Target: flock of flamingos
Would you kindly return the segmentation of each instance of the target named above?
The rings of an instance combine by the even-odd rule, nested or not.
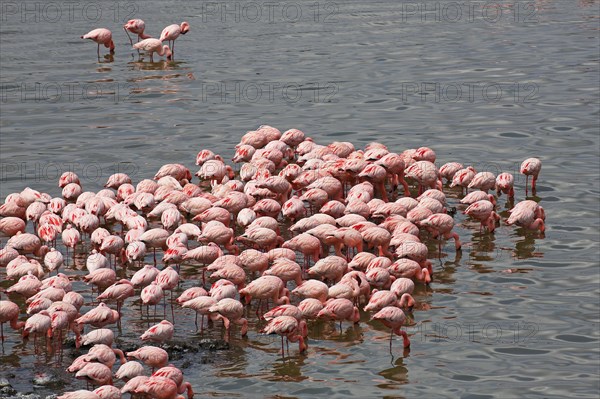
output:
[[[185,35],[189,30],[189,22],[183,22],[179,25],[173,24],[166,27],[162,31],[159,39],[154,38],[144,33],[145,29],[145,22],[140,19],[132,19],[122,26],[129,38],[130,42],[134,49],[145,52],[150,55],[151,62],[153,59],[153,54],[156,53],[160,56],[166,56],[167,59],[171,59],[174,55],[174,50],[175,40],[181,35]],[[112,33],[109,29],[103,28],[97,28],[80,37],[83,39],[88,39],[97,43],[97,51],[98,59],[100,56],[100,44],[109,49],[111,55],[115,53],[115,45],[112,39]],[[134,45],[129,32],[137,35],[138,40]],[[169,45],[162,45],[163,41],[168,41]]]
[[[461,197],[459,208],[491,233],[499,222],[544,231],[544,210],[533,200],[518,201],[504,222],[496,212],[496,198],[504,194],[513,202],[515,178],[509,172],[496,175],[451,161],[438,168],[434,151],[426,146],[397,153],[374,141],[361,150],[348,141],[320,145],[295,128],[281,133],[276,127],[262,126],[243,135],[234,155],[235,169],[210,150],[201,150],[197,156],[199,184],[193,183],[192,171],[182,164],[164,164],[153,178],[134,183],[127,174],[113,174],[100,192],[84,191],[76,173],[64,172],[58,183],[63,195],[56,197],[30,188],[8,195],[0,209],[0,235],[10,237],[0,252],[2,278],[15,282],[4,293],[27,305],[20,308],[13,300],[0,300],[0,323],[5,323],[36,343],[42,337],[59,349],[66,334],[75,333],[77,346],[91,346],[87,353],[75,359],[66,371],[99,388],[65,393],[60,398],[119,398],[126,392],[151,398],[170,399],[193,396],[193,390],[179,369],[169,364],[169,355],[159,344],[171,340],[175,326],[166,319],[151,327],[140,338],[154,343],[126,353],[114,347],[114,333],[109,327],[120,321],[123,302],[135,297],[148,306],[170,301],[195,311],[198,329],[204,329],[206,316],[209,328],[224,328],[225,340],[232,334],[247,335],[251,301],[255,302],[257,316],[267,322],[261,333],[281,335],[281,352],[284,356],[284,339],[298,343],[300,352],[305,352],[309,343],[307,321],[318,319],[359,323],[359,310],[372,313],[371,319],[390,328],[390,350],[394,333],[402,337],[404,348],[410,347],[409,337],[402,327],[415,302],[411,294],[416,284],[430,284],[434,271],[428,256],[435,257],[447,240],[452,240],[456,251],[462,248],[444,192]],[[94,249],[87,255],[85,281],[98,289],[96,300],[72,290],[72,281],[78,278],[67,265],[78,246],[87,245]],[[180,264],[197,266],[198,285],[182,292],[174,302],[164,292],[178,290]],[[519,172],[532,178],[532,193],[542,165],[536,157],[523,161]],[[113,385],[113,378],[126,382],[119,389]],[[117,359],[121,366],[113,373]]]

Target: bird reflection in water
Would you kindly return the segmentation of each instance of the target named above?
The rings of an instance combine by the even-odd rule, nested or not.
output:
[[[282,381],[300,382],[307,379],[309,377],[302,375],[301,368],[304,364],[305,357],[299,355],[297,356],[288,356],[284,358],[278,358],[278,360],[274,362],[273,367],[272,374],[269,379],[273,380]]]
[[[403,364],[404,358],[408,356],[409,349],[405,349],[402,357],[395,359],[393,354],[391,352],[391,363],[392,367],[381,371],[377,374],[387,379],[381,383],[377,385],[379,388],[386,389],[393,389],[397,387],[397,385],[403,385],[409,383],[408,372],[407,367]]]

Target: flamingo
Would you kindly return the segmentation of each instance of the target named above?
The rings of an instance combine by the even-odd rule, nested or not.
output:
[[[532,194],[535,195],[536,193],[536,182],[540,173],[542,165],[540,159],[536,158],[528,158],[521,163],[520,169],[520,173],[526,175],[526,196],[528,193],[528,184],[529,176],[533,176],[531,187],[532,189]]]
[[[142,364],[136,361],[129,361],[121,365],[115,374],[115,378],[122,380],[126,382],[134,378],[135,377],[140,376],[144,374],[144,368]]]
[[[178,387],[176,383],[172,380],[168,378],[162,377],[152,376],[136,389],[135,392],[145,394],[149,397],[157,399],[176,399],[178,396]]]
[[[336,320],[340,322],[340,332],[342,332],[342,320],[348,320],[358,324],[360,317],[359,310],[350,300],[343,298],[339,298],[337,299],[330,299],[318,313],[317,318]]]
[[[410,341],[406,332],[400,329],[406,320],[406,316],[402,310],[396,307],[392,306],[387,306],[382,309],[374,315],[372,316],[371,320],[378,320],[391,329],[390,340],[390,351],[392,347],[392,342],[393,334],[395,333],[403,338],[403,344],[404,348],[408,348],[410,345]]]
[[[163,342],[171,339],[173,334],[174,330],[173,324],[166,320],[162,320],[161,322],[151,327],[144,332],[140,338],[143,341],[149,340],[149,341],[162,343]]]
[[[247,319],[243,318],[244,310],[242,303],[235,299],[231,298],[224,298],[208,309],[210,313],[217,313],[216,319],[222,319],[227,333],[230,334],[230,322],[241,326],[241,335],[243,336],[247,335],[248,325]]]
[[[189,30],[189,23],[184,21],[180,25],[174,24],[165,27],[161,33],[160,38],[160,42],[167,40],[174,54],[174,44],[176,39],[181,35],[185,35]]]
[[[75,378],[85,380],[89,382],[94,385],[112,385],[112,372],[110,368],[105,365],[101,363],[88,363],[80,370],[76,372]]]
[[[104,290],[102,294],[97,297],[97,300],[102,301],[116,301],[117,305],[117,312],[121,315],[121,308],[124,301],[128,298],[134,295],[134,289],[133,285],[129,280],[125,279],[121,279]]]
[[[83,324],[90,324],[95,327],[103,327],[109,324],[116,323],[119,319],[119,313],[116,311],[111,309],[104,303],[100,303],[97,307],[89,311],[82,316],[76,319],[75,323],[80,325]]]
[[[101,363],[105,365],[110,368],[115,364],[118,356],[121,364],[125,364],[127,361],[122,351],[118,349],[113,349],[107,345],[103,344],[96,344],[88,351],[87,358],[88,361]]]
[[[160,56],[166,56],[167,60],[171,59],[172,55],[171,51],[167,45],[162,46],[162,41],[157,39],[152,38],[148,38],[141,41],[133,45],[133,49],[141,50],[149,54],[151,62],[153,62],[153,54],[156,53]]]
[[[496,189],[498,197],[502,193],[507,194],[510,200],[514,198],[514,176],[510,173],[505,172],[500,174],[496,177]]]
[[[245,287],[239,290],[240,297],[244,297],[247,305],[249,304],[252,298],[257,298],[262,301],[263,299],[266,300],[273,299],[274,304],[278,305],[281,304],[289,304],[289,300],[284,283],[279,277],[267,275],[266,276],[262,276],[251,282]],[[260,306],[256,309],[258,314]]]
[[[111,329],[100,328],[91,331],[87,334],[82,336],[78,336],[76,342],[76,346],[78,347],[82,345],[91,345],[102,344],[106,345],[110,347],[112,345],[114,338],[114,334]]]
[[[110,55],[114,54],[115,50],[115,46],[112,39],[112,35],[111,31],[105,28],[97,28],[80,37],[83,39],[90,39],[98,44],[97,51],[98,59],[100,56],[99,49],[101,44],[110,49]],[[72,184],[78,184],[76,183],[69,183]],[[67,184],[65,187],[69,185]]]
[[[59,399],[101,399],[101,398],[98,394],[94,392],[90,392],[89,390],[78,390],[76,391],[66,392],[56,398]]]
[[[117,399],[121,398],[121,393],[120,389],[111,385],[104,385],[97,388],[92,392],[97,395],[102,399]]]
[[[18,330],[24,327],[26,323],[18,320],[19,313],[20,313],[18,305],[10,301],[2,300],[0,303],[0,339],[3,343],[4,339],[3,329],[4,323],[9,322],[12,329]]]
[[[306,323],[304,320],[298,321],[295,317],[284,315],[281,316],[278,316],[269,321],[262,331],[265,334],[277,334],[281,336],[281,354],[284,355],[283,337],[285,336],[288,341],[299,342],[299,352],[301,353],[308,349],[302,334],[303,329],[306,329]]]
[[[126,354],[128,358],[134,358],[138,360],[151,367],[153,372],[155,368],[158,368],[166,366],[168,362],[168,353],[164,349],[153,346],[144,346],[132,352],[127,352]]]
[[[190,308],[196,311],[196,328],[198,328],[197,315],[201,313],[202,319],[201,317],[200,329],[201,333],[203,331],[204,317],[206,315],[210,315],[209,309],[217,303],[217,300],[212,296],[198,296],[187,301],[182,304],[182,308]]]
[[[190,383],[183,380],[183,374],[181,370],[171,365],[161,368],[153,373],[151,377],[162,377],[170,379],[177,385],[178,389],[178,393],[181,394],[187,390],[187,395],[188,399],[192,398],[194,394],[192,387]]]
[[[145,22],[140,19],[132,19],[124,23],[123,28],[128,37],[130,41],[130,45],[134,46],[132,40],[128,33],[130,32],[136,34],[138,38],[138,43],[141,39],[143,40],[151,37],[148,35],[144,34],[145,26]]]
[[[16,217],[9,217],[11,216],[0,219],[0,234],[6,236],[11,237],[15,235],[19,232],[25,232],[26,224],[24,220],[20,218]]]
[[[455,242],[455,249],[458,251],[461,247],[461,243],[458,234],[451,231],[454,226],[454,219],[450,215],[442,213],[436,213],[421,221],[421,225],[430,231],[431,231],[434,236],[438,236],[440,238],[439,245],[439,252],[441,255],[441,240],[440,236],[446,239],[453,238]]]

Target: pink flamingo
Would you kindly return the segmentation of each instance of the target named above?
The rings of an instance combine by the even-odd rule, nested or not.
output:
[[[304,298],[314,298],[319,300],[324,303],[328,297],[328,286],[321,281],[312,279],[304,282],[293,290],[291,294]]]
[[[478,172],[473,178],[469,184],[467,188],[474,188],[479,189],[487,193],[488,190],[495,188],[496,184],[496,177],[493,173],[489,172]]]
[[[480,221],[480,231],[485,225],[491,233],[495,230],[495,221],[499,219],[499,217],[494,211],[494,205],[489,201],[485,200],[481,200],[469,205],[464,212],[464,213]]]
[[[9,217],[11,216],[0,219],[0,234],[6,236],[11,237],[17,234],[17,232],[25,232],[26,223],[23,219],[16,217]]]
[[[18,330],[24,327],[26,323],[18,320],[19,314],[20,313],[18,305],[10,301],[1,300],[0,303],[0,340],[4,341],[3,328],[4,323],[9,322],[11,327],[15,330]]]
[[[145,382],[149,380],[150,377],[141,375],[132,378],[125,384],[121,390],[121,394],[130,393],[133,397],[133,394],[135,394],[137,389],[141,387]]]
[[[122,279],[105,289],[105,291],[97,297],[97,300],[102,301],[115,301],[117,304],[117,311],[120,315],[122,305],[125,300],[126,299],[134,295],[134,288],[132,284],[128,279]]]
[[[167,230],[160,228],[156,228],[145,231],[139,238],[139,240],[145,243],[148,248],[153,248],[154,254],[154,265],[156,265],[156,248],[161,248],[166,250],[166,242],[170,234]]]
[[[289,281],[294,281],[297,286],[303,283],[302,274],[302,269],[296,262],[286,258],[279,258],[273,262],[273,266],[263,272],[263,276],[278,276],[285,284]]]
[[[99,52],[99,48],[101,44],[110,49],[110,54],[114,54],[115,50],[115,46],[112,38],[112,34],[110,30],[103,28],[97,28],[80,37],[83,39],[90,39],[98,44],[97,52],[98,58],[100,57]]]
[[[278,316],[269,321],[262,331],[265,334],[277,334],[281,336],[281,353],[283,357],[284,355],[283,337],[285,336],[288,341],[294,342],[299,341],[299,352],[302,353],[307,349],[302,333],[303,329],[306,329],[306,322],[303,320],[299,321],[295,317],[283,315],[282,316]]]
[[[506,221],[506,225],[511,225],[515,224],[531,230],[539,229],[543,234],[545,231],[545,224],[543,219],[540,214],[530,207],[523,206],[513,208],[509,217]]]
[[[144,368],[142,364],[136,361],[129,361],[121,365],[115,374],[115,378],[125,381],[128,381],[136,377],[144,374]]]
[[[230,323],[241,325],[241,335],[243,336],[247,335],[248,325],[247,319],[243,318],[244,310],[242,303],[235,299],[231,298],[224,298],[209,308],[209,313],[218,313],[217,318],[223,320],[224,325],[227,333],[230,334]]]
[[[155,368],[158,368],[166,366],[168,362],[168,353],[164,349],[152,346],[144,346],[132,352],[127,352],[126,354],[128,358],[134,358],[138,360],[151,367],[153,372]]]
[[[451,181],[450,187],[461,186],[461,193],[462,189],[466,187],[468,193],[468,186],[475,176],[476,172],[473,167],[469,166],[460,170],[456,172],[452,178],[452,183]]]
[[[340,334],[342,331],[342,320],[348,320],[358,324],[360,317],[359,310],[350,300],[343,298],[328,300],[322,310],[317,314],[317,318],[336,320],[340,322]]]
[[[89,311],[82,316],[76,319],[75,323],[80,325],[83,324],[90,324],[95,327],[103,327],[109,324],[116,323],[119,319],[119,313],[116,311],[111,309],[104,303],[100,303],[97,307]]]
[[[176,39],[181,35],[185,35],[189,30],[189,23],[184,21],[180,25],[174,24],[165,27],[161,33],[159,40],[162,42],[166,40],[169,41],[170,46],[174,54],[174,44]]]
[[[266,275],[267,276],[262,276],[251,282],[245,287],[239,290],[240,297],[244,297],[247,305],[251,302],[252,298],[258,298],[260,301],[272,299],[275,305],[284,304],[289,304],[289,299],[287,295],[288,292],[283,282],[279,277]],[[260,305],[257,309],[257,315],[261,306]]]
[[[436,213],[423,220],[420,222],[421,226],[427,229],[435,236],[440,237],[439,246],[439,252],[441,255],[441,240],[440,236],[446,239],[453,238],[455,242],[455,247],[457,251],[461,249],[461,243],[458,234],[452,231],[454,224],[454,219],[450,215],[442,213]]]
[[[62,239],[63,243],[67,248],[67,258],[68,256],[68,248],[72,248],[74,254],[76,244],[81,240],[79,231],[73,227],[69,224],[66,228],[62,233]]]
[[[178,388],[175,382],[168,378],[152,376],[147,380],[138,388],[134,392],[144,394],[148,397],[158,399],[169,399],[184,398],[178,395]]]
[[[129,36],[129,32],[136,34],[138,38],[138,43],[142,39],[147,39],[151,36],[144,34],[145,26],[145,22],[140,19],[132,19],[122,26],[127,35],[130,41],[130,43],[133,47],[133,43],[131,37]]]
[[[135,273],[130,280],[134,287],[138,288],[147,286],[153,281],[154,281],[156,277],[160,272],[155,266],[147,264],[142,268]]]
[[[298,304],[298,308],[301,312],[303,318],[308,319],[316,319],[319,311],[323,309],[323,303],[319,299],[313,298],[305,298]]]
[[[194,393],[192,387],[190,383],[183,380],[183,372],[179,369],[171,365],[161,368],[153,373],[151,377],[161,377],[171,379],[177,385],[179,394],[184,393],[187,389],[187,395],[189,399],[193,398]]]
[[[90,383],[94,385],[112,385],[112,372],[110,368],[105,365],[101,363],[88,363],[80,370],[76,373],[75,378],[85,380]]]
[[[116,399],[121,398],[121,393],[120,389],[111,385],[104,385],[97,388],[92,392],[97,395],[102,399]]]
[[[42,286],[42,282],[30,271],[26,275],[20,278],[18,282],[9,287],[6,291],[8,293],[17,293],[26,297],[32,296],[40,290]]]
[[[338,256],[328,256],[316,262],[308,271],[308,275],[312,277],[319,277],[331,282],[339,282],[342,277],[348,270],[348,264],[345,258]]]
[[[148,307],[151,305],[157,305],[164,297],[163,290],[156,280],[151,282],[151,283],[143,288],[140,295],[143,305],[144,303]],[[155,310],[156,313],[156,307]]]
[[[156,53],[160,56],[166,56],[167,60],[171,59],[172,55],[171,51],[167,45],[162,46],[162,41],[153,38],[149,38],[141,41],[133,45],[133,49],[142,50],[150,55],[150,61],[153,62],[153,54]]]
[[[110,347],[112,345],[114,338],[114,333],[109,329],[100,328],[91,331],[87,334],[82,336],[78,336],[76,342],[76,346],[79,347],[82,345],[91,345],[102,344],[106,345]]]
[[[535,195],[536,193],[536,182],[540,173],[542,165],[540,159],[536,158],[528,158],[521,163],[520,169],[520,173],[526,175],[526,196],[528,193],[528,182],[529,176],[533,176],[532,183],[532,194]]]
[[[201,332],[203,331],[204,319],[204,315],[210,315],[209,309],[218,302],[214,297],[210,296],[198,296],[187,301],[182,304],[182,308],[189,308],[193,309],[196,313],[196,318],[195,322],[197,330],[198,328],[198,314],[201,314],[200,331]]]
[[[410,345],[410,341],[406,332],[401,329],[406,320],[406,316],[402,310],[394,306],[387,306],[382,309],[374,315],[372,316],[371,320],[377,320],[381,321],[384,325],[391,329],[390,340],[390,349],[391,351],[393,334],[395,333],[398,335],[403,337],[403,344],[404,348],[408,348]]]
[[[510,200],[514,198],[514,176],[510,173],[505,172],[500,174],[496,177],[496,188],[498,197],[502,193],[507,194]]]
[[[127,361],[122,351],[118,349],[114,349],[104,344],[96,344],[88,351],[87,358],[88,361],[101,363],[105,365],[110,368],[115,364],[118,356],[121,364],[125,364]]]
[[[428,268],[424,268],[416,261],[409,259],[405,258],[401,258],[394,262],[388,269],[389,272],[397,278],[413,278],[426,284],[429,284],[431,281],[431,273]]]
[[[78,390],[76,391],[66,392],[61,395],[56,398],[58,399],[102,399],[98,394],[94,392],[90,392],[89,390]]]
[[[386,290],[376,291],[375,289],[369,301],[369,302],[364,308],[365,311],[378,311],[388,306],[396,306],[400,308],[405,308],[412,309],[415,303],[414,298],[408,293],[403,293],[399,300],[397,295],[391,291]]]
[[[302,233],[283,243],[282,247],[302,252],[304,255],[304,261],[305,269],[309,267],[310,262],[309,257],[312,256],[314,261],[318,261],[321,251],[321,243],[319,239],[308,234]]]
[[[451,182],[453,177],[455,173],[462,169],[463,169],[463,165],[457,162],[448,162],[440,167],[439,171],[441,177],[446,179],[449,182]]]
[[[140,338],[143,341],[149,341],[162,343],[163,342],[171,339],[174,331],[174,328],[172,323],[166,320],[162,320],[161,322],[151,327],[144,332]]]
[[[44,264],[49,270],[51,272],[56,270],[58,274],[58,269],[63,265],[64,259],[63,254],[54,248],[50,248],[50,251],[45,255],[44,260]]]

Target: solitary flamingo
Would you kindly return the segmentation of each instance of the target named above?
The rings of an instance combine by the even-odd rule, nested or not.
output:
[[[171,50],[174,55],[174,46],[175,40],[181,35],[179,34],[185,35],[189,30],[189,23],[184,21],[180,25],[174,24],[165,27],[161,33],[160,42],[167,40],[169,43]]]
[[[97,52],[98,58],[100,57],[99,48],[101,44],[110,49],[110,54],[114,54],[115,50],[115,46],[112,39],[112,35],[111,31],[105,28],[97,28],[80,37],[83,39],[90,39],[98,44]]]

